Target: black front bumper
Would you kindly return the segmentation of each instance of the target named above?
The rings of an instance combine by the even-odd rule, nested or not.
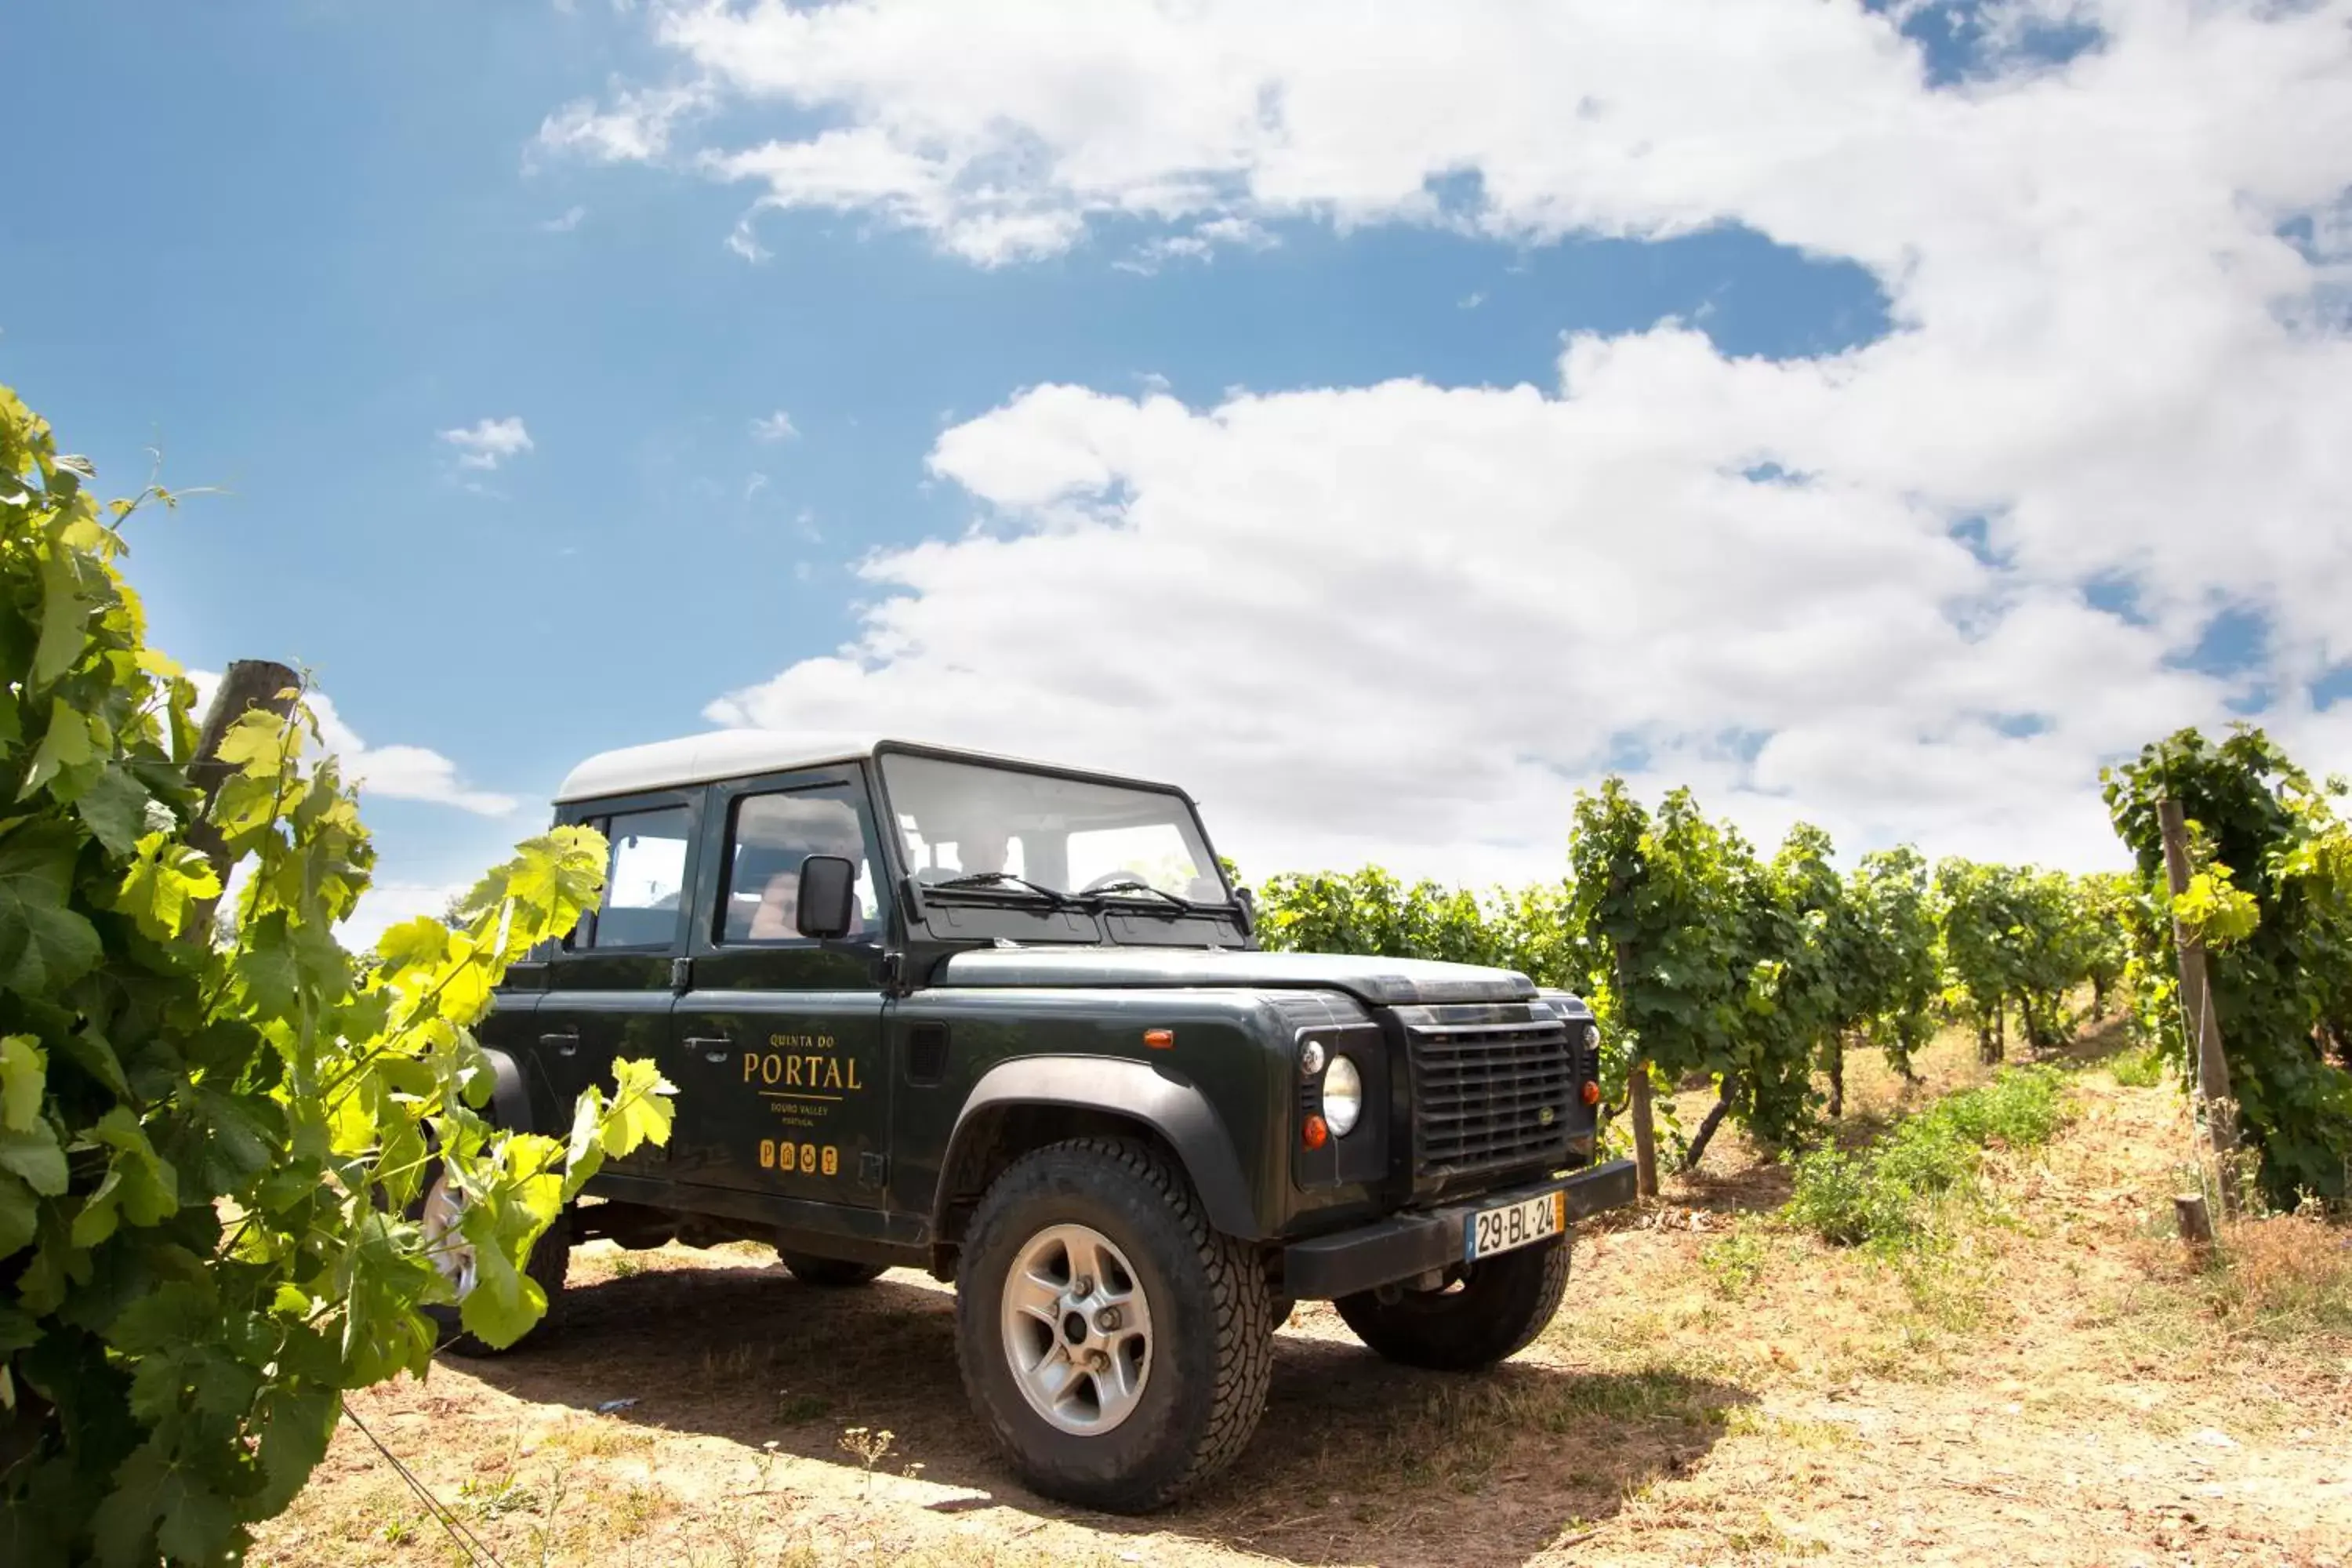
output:
[[[1431,1211],[1402,1214],[1356,1229],[1292,1244],[1283,1251],[1283,1293],[1295,1300],[1328,1300],[1406,1280],[1462,1260],[1467,1218],[1479,1210],[1563,1189],[1569,1221],[1634,1202],[1635,1168],[1632,1161],[1617,1161],[1575,1173],[1562,1181],[1557,1178],[1485,1194]]]

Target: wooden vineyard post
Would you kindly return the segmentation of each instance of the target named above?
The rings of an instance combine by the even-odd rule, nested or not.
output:
[[[2174,925],[2184,1026],[2197,1068],[2199,1096],[2203,1104],[2209,1138],[2219,1167],[2219,1189],[2224,1215],[2236,1212],[2236,1136],[2228,1068],[2210,990],[2203,943],[2175,917]],[[2183,810],[2179,802],[2167,796],[2157,803],[2168,887],[2176,900],[2188,889],[2190,873]]]
[[[1655,1197],[1659,1190],[1648,1061],[1645,1058],[1632,1062],[1629,1071],[1629,1111],[1632,1122],[1635,1152],[1637,1197]]]

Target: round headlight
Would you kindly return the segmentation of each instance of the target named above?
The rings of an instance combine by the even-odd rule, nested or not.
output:
[[[1595,1024],[1587,1024],[1583,1030],[1583,1043],[1588,1047],[1597,1047],[1600,1041],[1600,1032]]]
[[[1362,1112],[1362,1085],[1359,1070],[1350,1058],[1341,1054],[1332,1059],[1324,1078],[1321,1099],[1323,1114],[1334,1136],[1345,1136],[1357,1125]]]
[[[1310,1039],[1302,1047],[1299,1057],[1299,1070],[1303,1078],[1311,1079],[1322,1071],[1327,1058],[1326,1048],[1320,1041]]]

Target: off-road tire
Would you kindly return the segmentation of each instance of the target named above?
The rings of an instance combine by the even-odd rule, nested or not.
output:
[[[1570,1237],[1565,1237],[1518,1249],[1467,1266],[1461,1282],[1441,1292],[1403,1291],[1393,1302],[1382,1303],[1371,1291],[1340,1298],[1334,1304],[1343,1320],[1365,1344],[1391,1362],[1440,1371],[1470,1371],[1495,1364],[1530,1344],[1554,1316],[1561,1301],[1570,1272]]]
[[[482,1358],[502,1356],[542,1339],[555,1321],[563,1292],[571,1249],[572,1211],[567,1205],[535,1241],[522,1272],[540,1285],[547,1300],[547,1310],[541,1321],[509,1346],[493,1346],[463,1330],[458,1305],[431,1303],[421,1310],[440,1328],[439,1348],[461,1356]]]
[[[1049,1146],[1016,1160],[989,1187],[973,1217],[958,1267],[957,1331],[959,1359],[968,1396],[1024,1484],[1044,1496],[1107,1511],[1139,1514],[1164,1506],[1229,1464],[1246,1447],[1265,1406],[1272,1371],[1272,1299],[1257,1258],[1247,1246],[1213,1229],[1184,1174],[1153,1147],[1123,1140],[1088,1137]],[[1004,1349],[1000,1319],[1004,1278],[1024,1246],[1045,1227],[1066,1222],[1091,1226],[1111,1240],[1131,1262],[1157,1331],[1139,1407],[1115,1428],[1093,1436],[1064,1432],[1036,1415],[1016,1384]]]
[[[795,1279],[809,1285],[828,1288],[856,1287],[869,1283],[886,1270],[880,1266],[778,1248],[778,1257]]]

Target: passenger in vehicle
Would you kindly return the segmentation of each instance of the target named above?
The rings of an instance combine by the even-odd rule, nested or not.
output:
[[[781,870],[769,878],[741,934],[741,940],[758,941],[797,940],[801,934],[797,926],[797,899],[800,871],[797,862],[789,871]],[[863,913],[853,901],[848,935],[857,935],[865,930]],[[812,850],[812,854],[832,851]]]

